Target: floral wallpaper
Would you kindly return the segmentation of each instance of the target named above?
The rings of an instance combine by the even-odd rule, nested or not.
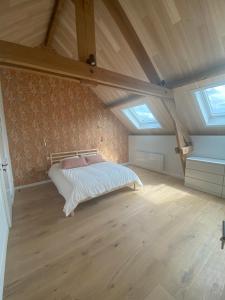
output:
[[[110,111],[106,109],[101,101],[89,88],[69,80],[61,79],[46,75],[42,75],[20,70],[6,69],[2,68],[0,72],[6,122],[9,144],[14,176],[14,181],[16,186],[32,183],[47,179],[48,162],[46,157],[52,152],[56,152],[96,148],[103,154],[106,159],[118,162],[128,162],[128,131]]]

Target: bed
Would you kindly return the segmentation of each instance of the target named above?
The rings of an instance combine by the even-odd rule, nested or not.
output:
[[[70,157],[83,155],[84,156],[93,155],[97,154],[97,149],[91,149],[91,150],[54,153],[50,154],[50,162],[51,166],[48,172],[49,177],[55,185],[58,191],[65,199],[65,204],[63,210],[66,216],[74,215],[74,211],[78,204],[96,197],[122,188],[126,186],[134,185],[134,190],[137,185],[142,186],[142,183],[136,173],[127,167],[119,164],[106,161],[89,165],[84,167],[80,167],[71,169],[62,169],[60,163],[62,159]]]

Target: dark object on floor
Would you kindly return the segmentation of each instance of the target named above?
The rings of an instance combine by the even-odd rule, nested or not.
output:
[[[223,221],[222,226],[222,236],[220,240],[221,242],[221,249],[223,250],[224,249],[225,239],[225,221]]]

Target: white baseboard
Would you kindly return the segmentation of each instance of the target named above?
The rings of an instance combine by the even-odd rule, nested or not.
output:
[[[159,174],[170,176],[178,179],[184,180],[184,176],[172,173],[171,173],[164,171],[160,171],[162,172],[158,171],[152,170],[138,166],[139,165],[135,165],[129,162],[127,163],[126,164],[126,165],[130,165],[136,167],[146,170],[150,172],[155,172]]]
[[[50,178],[49,180],[46,180],[33,183],[25,185],[16,186],[15,189],[16,190],[27,188],[36,186],[44,184],[51,182]]]
[[[179,179],[184,180],[184,176],[172,173],[164,172],[161,173],[161,174],[173,177]]]

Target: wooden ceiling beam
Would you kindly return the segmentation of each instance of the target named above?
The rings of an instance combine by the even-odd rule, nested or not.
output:
[[[85,79],[95,83],[111,87],[119,88],[130,92],[142,95],[150,95],[165,98],[173,98],[172,91],[166,88],[117,73],[101,68],[91,66],[85,63],[61,56],[55,53],[51,53],[43,48],[32,48],[5,41],[0,41],[0,65],[32,70],[40,71],[51,74],[72,79],[77,79],[81,80]]]
[[[160,84],[160,79],[147,53],[131,23],[122,7],[119,2],[118,0],[103,0],[104,3],[109,12],[123,35],[130,47],[149,81],[156,84]]]
[[[92,0],[73,0],[75,5],[76,26],[77,38],[78,54],[79,60],[85,62],[89,59],[90,55],[94,56],[93,64],[95,62],[96,58],[96,52],[95,33],[95,29],[94,6],[94,1]]]
[[[182,78],[178,78],[168,82],[167,85],[171,88],[176,88],[184,86],[190,84],[195,83],[199,81],[208,79],[208,78],[225,74],[225,65],[223,60],[220,64],[218,64],[206,69],[190,74],[187,76]]]
[[[55,1],[52,12],[49,22],[45,38],[43,45],[46,47],[50,47],[53,39],[57,23],[57,18],[62,9],[65,2],[65,0],[55,0]]]
[[[145,99],[143,95],[131,94],[127,96],[116,100],[111,103],[107,104],[106,103],[106,107],[110,109],[114,108],[119,107],[122,105],[128,104],[141,99]]]

